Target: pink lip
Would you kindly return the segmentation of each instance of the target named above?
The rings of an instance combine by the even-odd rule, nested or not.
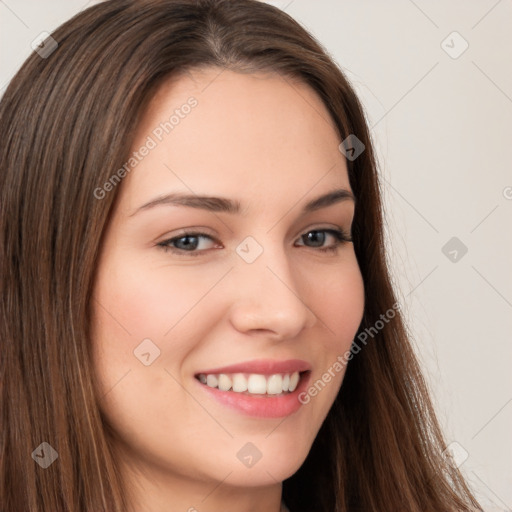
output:
[[[196,375],[203,374],[215,374],[217,375],[222,373],[226,374],[239,373],[251,373],[269,375],[280,373],[292,373],[296,371],[301,372],[311,370],[311,365],[304,360],[294,359],[280,361],[267,359],[261,359],[257,360],[249,361],[228,366],[204,370],[196,373]]]
[[[311,376],[311,371],[301,373],[300,380],[297,387],[293,392],[277,397],[265,395],[248,395],[231,391],[222,391],[217,388],[213,388],[201,383],[198,379],[193,379],[202,390],[220,403],[245,415],[264,418],[276,418],[288,416],[299,410],[303,403],[299,401],[299,395],[306,390]],[[209,373],[216,373],[217,370],[214,371]]]

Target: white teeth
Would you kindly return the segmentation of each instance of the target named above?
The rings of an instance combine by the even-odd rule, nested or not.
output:
[[[238,392],[243,392],[247,391],[248,387],[247,381],[246,377],[242,374],[238,373],[238,374],[233,375],[233,391]]]
[[[214,375],[209,374],[206,378],[206,384],[210,387],[217,387],[218,385],[218,380],[216,376]]]
[[[267,394],[278,394],[282,392],[283,391],[282,386],[282,376],[278,374],[276,374],[269,377],[266,384],[267,384],[266,389]]]
[[[241,393],[247,392],[253,394],[257,394],[280,395],[284,393],[293,392],[296,388],[300,379],[299,372],[284,374],[275,374],[267,376],[260,374],[248,374],[238,373],[229,375],[227,374],[207,374],[199,374],[198,379],[204,384],[210,387],[217,388],[222,391],[231,391]]]
[[[291,376],[290,378],[289,387],[289,391],[292,392],[296,389],[299,379],[299,374],[298,372],[294,372]]]
[[[248,381],[248,389],[249,393],[258,394],[265,394],[267,390],[267,384],[266,379],[264,375],[254,374],[250,374]]]
[[[282,387],[283,392],[289,391],[289,386],[290,378],[289,374],[287,374],[283,376]]]
[[[220,374],[218,380],[218,388],[223,391],[227,391],[231,389],[232,383],[231,379],[228,375],[222,374]]]

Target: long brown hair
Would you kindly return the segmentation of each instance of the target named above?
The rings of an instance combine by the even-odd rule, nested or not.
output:
[[[0,512],[124,512],[128,507],[108,436],[108,427],[100,411],[90,348],[90,312],[96,265],[102,239],[119,187],[98,199],[94,193],[126,162],[137,123],[152,95],[165,78],[194,68],[212,66],[243,72],[269,71],[304,82],[317,92],[334,120],[341,141],[354,133],[367,148],[357,159],[347,161],[351,186],[357,200],[353,229],[354,246],[365,285],[365,313],[359,330],[362,334],[397,303],[386,264],[380,186],[372,143],[360,103],[349,83],[321,45],[284,11],[254,0],[111,0],[86,9],[51,34],[58,46],[45,56],[34,51],[10,83],[0,103],[0,252],[2,300],[0,322]],[[449,512],[480,508],[460,473],[442,454],[446,446],[400,311],[349,362],[341,389],[302,467],[283,483],[283,497],[292,512],[370,512]],[[43,470],[30,455],[45,441],[58,452],[58,461]]]

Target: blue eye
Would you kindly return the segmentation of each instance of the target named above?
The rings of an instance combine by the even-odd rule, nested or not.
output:
[[[314,247],[319,248],[320,251],[325,252],[336,252],[340,245],[344,242],[351,242],[352,240],[344,231],[332,229],[321,229],[317,230],[312,230],[301,236],[301,239],[306,240],[313,243],[313,245],[309,247]],[[326,238],[326,234],[327,234],[335,238],[335,244],[323,247],[323,243],[325,242]]]
[[[315,248],[322,252],[336,252],[341,244],[345,242],[352,242],[352,238],[343,231],[334,229],[320,229],[316,230],[311,230],[301,236],[298,240],[303,240],[304,243],[299,245],[304,245],[308,247]],[[158,243],[157,246],[165,251],[170,251],[179,255],[185,255],[198,256],[207,249],[197,250],[201,239],[207,239],[217,243],[210,235],[200,232],[187,232],[179,236]],[[334,244],[323,247],[328,236],[332,236],[335,240]],[[306,243],[312,243],[312,245],[306,245]]]
[[[198,247],[201,239],[206,239],[213,240],[213,238],[203,233],[198,233],[190,232],[168,240],[162,242],[158,245],[163,247],[164,250],[170,250],[177,253],[184,252],[193,253],[193,255],[196,255]]]

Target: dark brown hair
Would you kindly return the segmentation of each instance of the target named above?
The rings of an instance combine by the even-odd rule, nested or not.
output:
[[[0,364],[0,512],[125,512],[128,507],[107,433],[110,429],[101,413],[91,357],[90,330],[92,291],[101,243],[119,187],[99,201],[94,194],[127,159],[137,123],[158,86],[168,77],[199,67],[219,67],[241,72],[270,71],[306,83],[322,98],[339,132],[340,141],[354,133],[367,148],[356,160],[347,162],[351,187],[358,201],[352,230],[355,250],[364,281],[366,306],[360,332],[368,328],[397,302],[386,265],[380,188],[375,158],[362,107],[349,83],[322,46],[285,12],[253,0],[149,0],[112,0],[90,7],[64,24],[51,35],[59,45],[46,59],[33,52],[11,82],[0,103],[0,252],[2,300],[0,318],[1,359]],[[354,512],[448,512],[473,510],[479,506],[460,473],[441,454],[446,446],[400,311],[350,362],[341,389],[302,467],[283,483],[283,497],[291,511]],[[58,461],[44,470],[32,460],[31,452],[44,441],[58,451]]]

